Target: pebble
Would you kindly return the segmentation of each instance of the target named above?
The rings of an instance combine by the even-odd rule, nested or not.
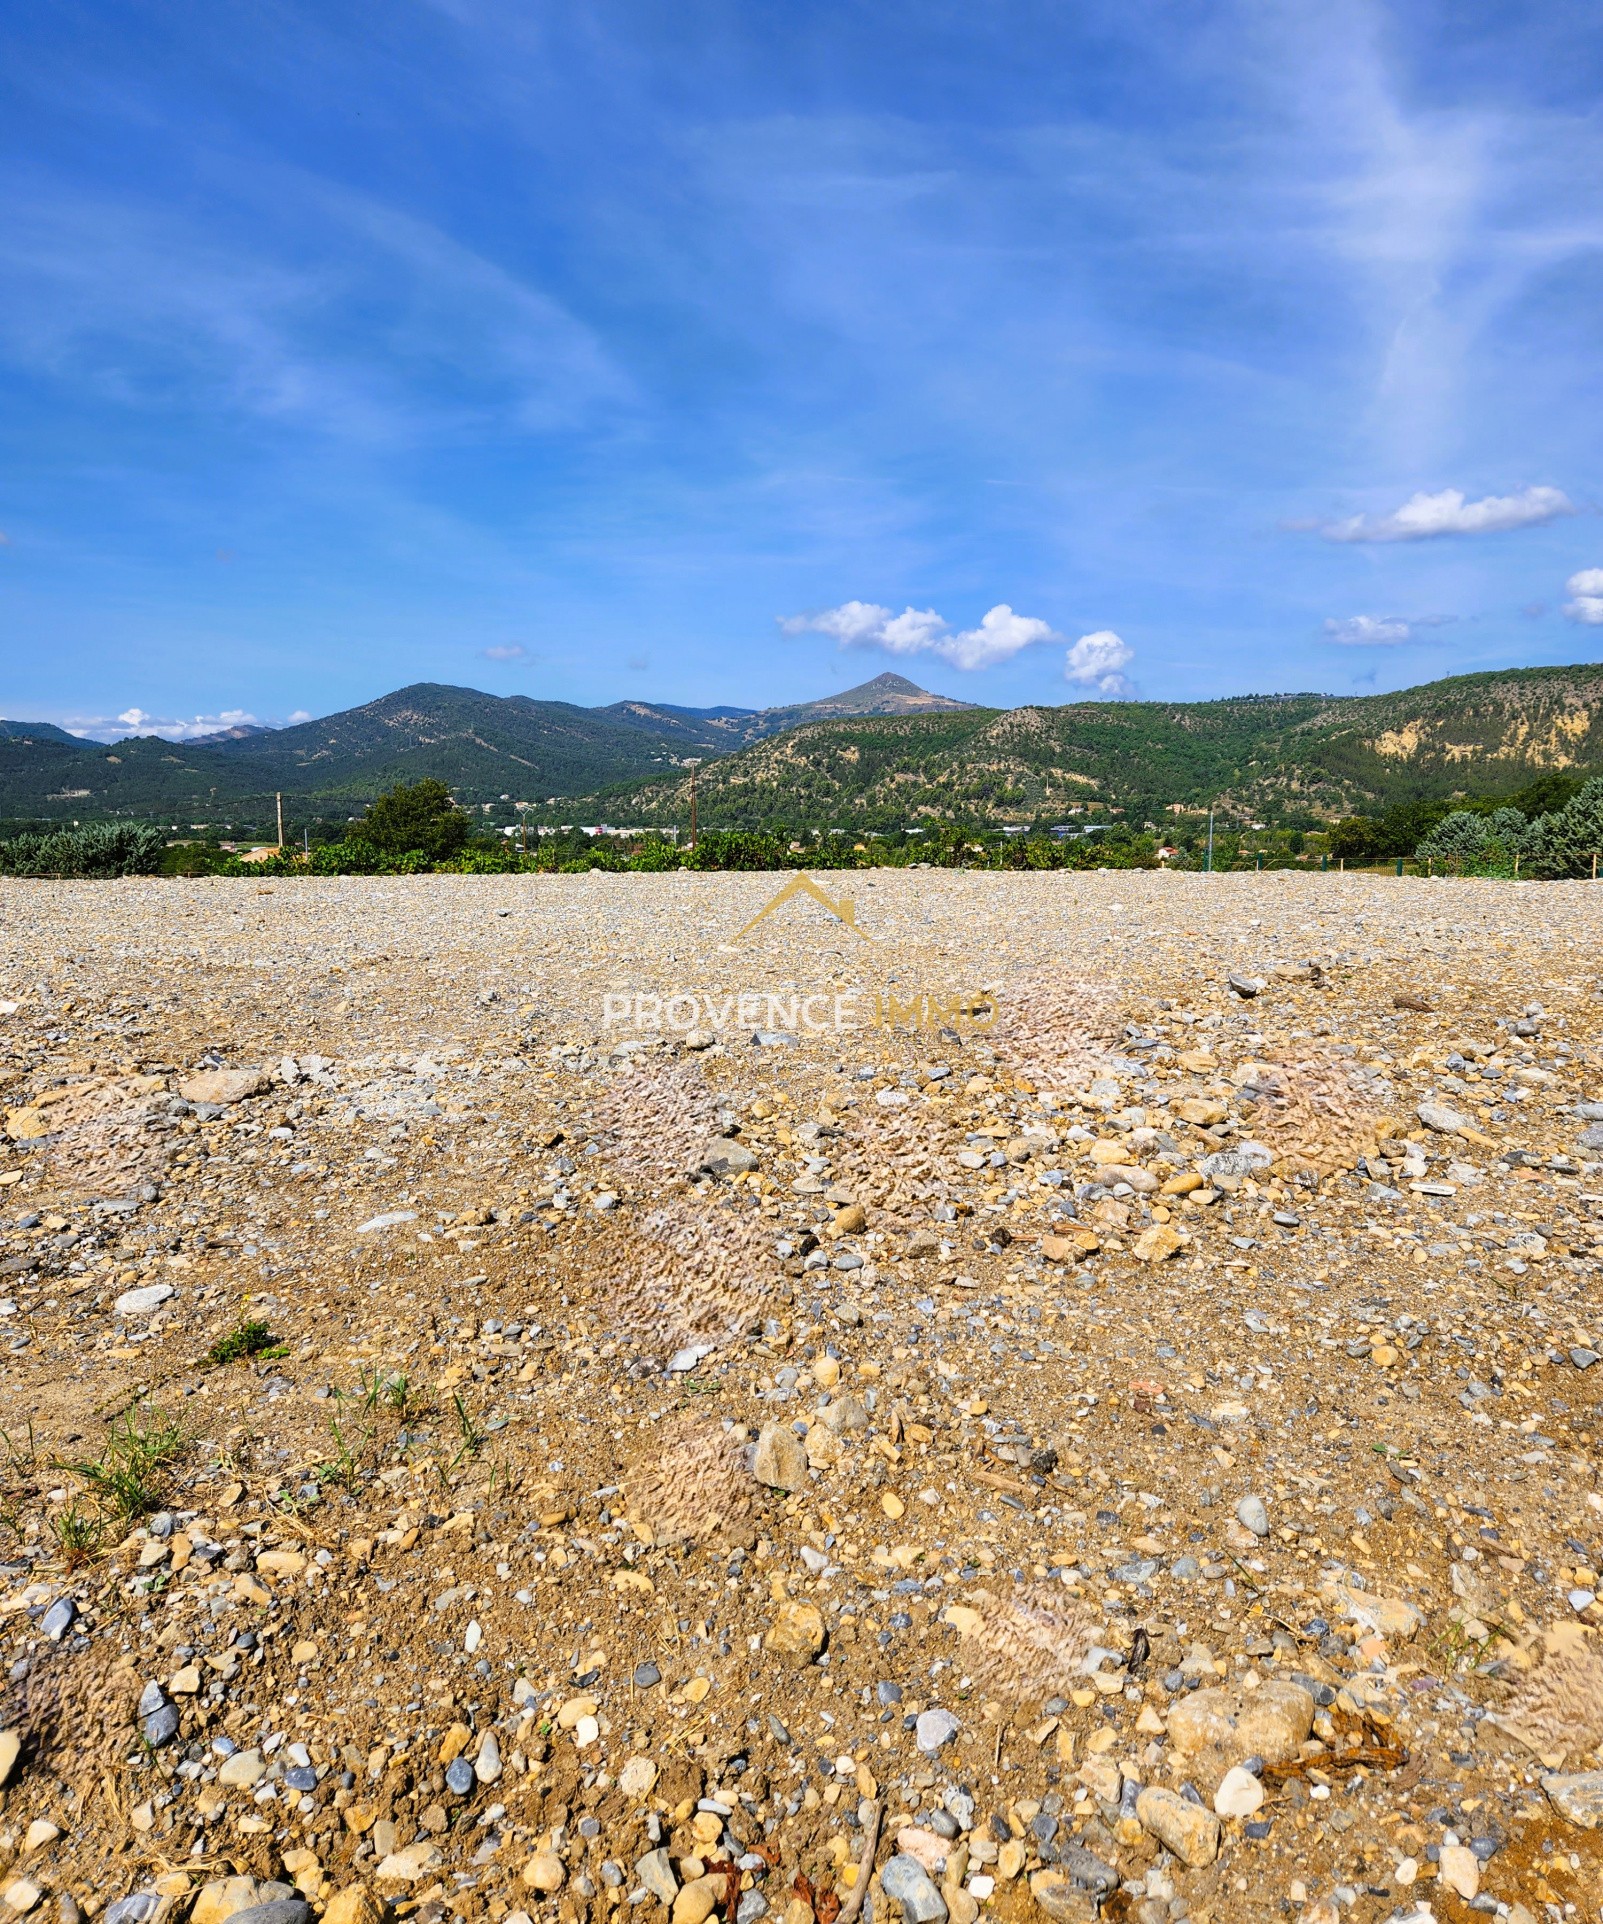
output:
[[[898,1853],[883,1866],[880,1875],[881,1886],[887,1898],[899,1904],[905,1924],[944,1924],[948,1916],[948,1907],[922,1864],[913,1855]]]
[[[177,1294],[176,1286],[166,1283],[160,1283],[127,1290],[117,1297],[114,1304],[115,1313],[122,1317],[140,1317],[150,1315]]]
[[[1186,1865],[1197,1868],[1211,1864],[1219,1854],[1221,1831],[1220,1820],[1213,1812],[1173,1791],[1160,1787],[1150,1786],[1141,1790],[1137,1800],[1137,1816],[1141,1824]]]
[[[918,1715],[915,1727],[915,1735],[918,1748],[927,1754],[934,1754],[953,1739],[961,1728],[960,1719],[951,1711],[940,1708],[930,1708]]]
[[[1270,1523],[1266,1507],[1262,1499],[1255,1495],[1247,1495],[1237,1504],[1236,1514],[1238,1521],[1256,1537],[1265,1538],[1269,1535]]]
[[[1214,1792],[1213,1809],[1221,1818],[1244,1818],[1252,1816],[1263,1804],[1265,1795],[1261,1780],[1238,1764],[1227,1771]]]

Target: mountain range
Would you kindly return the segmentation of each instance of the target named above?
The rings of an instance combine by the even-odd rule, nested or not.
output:
[[[423,682],[317,721],[178,744],[156,737],[88,743],[47,724],[0,722],[0,815],[14,819],[136,818],[264,830],[281,791],[289,820],[347,818],[393,783],[438,776],[462,804],[504,821],[521,801],[532,818],[667,825],[686,821],[693,760],[703,826],[802,825],[884,827],[939,816],[1022,823],[1084,807],[1120,810],[1131,821],[1216,802],[1243,815],[1312,822],[1421,799],[1509,793],[1549,770],[1603,771],[1603,664],[1474,673],[1376,696],[1272,695],[1198,703],[1092,702],[996,710],[931,694],[893,673],[819,701],[771,709],[695,708],[628,700],[596,709]]]

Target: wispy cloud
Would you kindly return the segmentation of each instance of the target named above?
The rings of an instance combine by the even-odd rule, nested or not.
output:
[[[1568,578],[1566,587],[1571,599],[1564,604],[1563,612],[1572,621],[1586,625],[1603,625],[1603,568],[1593,568],[1579,571]]]
[[[362,446],[502,430],[533,433],[576,427],[602,404],[627,400],[631,385],[590,330],[543,290],[424,220],[290,165],[261,164],[231,169],[225,194],[236,220],[198,228],[172,202],[160,208],[104,192],[72,191],[10,172],[7,219],[0,231],[0,355],[36,376],[69,384],[110,406],[175,414],[205,409]],[[249,247],[231,238],[234,228],[254,235]]]
[[[780,618],[778,626],[787,634],[814,632],[833,637],[843,649],[876,648],[895,655],[930,654],[964,671],[984,669],[1010,660],[1026,648],[1061,639],[1045,620],[1016,614],[1006,603],[991,607],[975,628],[957,631],[933,609],[918,610],[908,606],[899,616],[886,606],[855,600],[816,613]]]
[[[1346,646],[1395,646],[1410,640],[1413,631],[1410,622],[1399,617],[1361,614],[1339,619],[1331,618],[1324,620],[1322,633],[1327,641]]]
[[[1565,492],[1552,486],[1530,486],[1514,494],[1469,501],[1462,490],[1448,488],[1435,493],[1417,492],[1393,513],[1375,516],[1363,514],[1325,525],[1320,531],[1331,541],[1353,543],[1388,543],[1503,532],[1545,523],[1576,512]]]
[[[1111,698],[1123,698],[1135,692],[1122,670],[1134,659],[1134,650],[1113,630],[1091,632],[1079,638],[1066,653],[1065,679],[1072,684],[1091,687]]]
[[[498,644],[485,647],[478,651],[481,657],[492,662],[508,662],[526,659],[529,651],[523,644]]]

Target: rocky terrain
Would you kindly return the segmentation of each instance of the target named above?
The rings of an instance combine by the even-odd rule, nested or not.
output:
[[[1603,1494],[1597,1487],[1603,1239],[1603,895],[1589,887],[1318,876],[894,872],[852,876],[853,923],[800,896],[736,940],[774,890],[762,874],[0,885],[0,1634],[10,1687],[0,1725],[0,1918],[375,1923],[384,1918],[821,1924],[1073,1920],[1594,1918],[1603,1904]]]

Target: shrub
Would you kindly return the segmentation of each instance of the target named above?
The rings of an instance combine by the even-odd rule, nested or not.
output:
[[[110,879],[136,875],[153,875],[160,871],[166,851],[166,833],[152,826],[128,823],[95,823],[38,834],[24,834],[0,845],[0,872],[18,876],[79,879]]]

